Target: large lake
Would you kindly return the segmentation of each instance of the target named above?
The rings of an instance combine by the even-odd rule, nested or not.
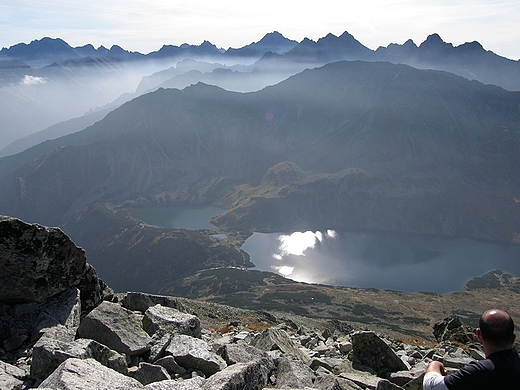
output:
[[[411,292],[416,291],[443,293],[461,290],[466,281],[475,276],[479,276],[491,270],[498,269],[520,276],[520,246],[503,245],[464,238],[450,238],[431,236],[382,232],[354,232],[329,230],[314,232],[310,231],[285,234],[270,234],[254,233],[244,244],[242,249],[251,255],[251,260],[259,270],[277,272],[294,280],[311,283],[320,283],[341,286],[386,289]]]
[[[195,230],[200,229],[211,229],[215,227],[209,222],[212,217],[225,213],[226,209],[220,207],[210,206],[211,207],[196,208],[162,207],[148,207],[135,210],[132,212],[132,216],[151,226],[166,228],[189,229]]]
[[[243,244],[242,249],[247,252],[258,270],[275,272],[297,281],[341,286],[441,293],[460,290],[469,279],[495,269],[499,269],[517,276],[520,275],[520,246],[506,245],[464,238],[455,238],[387,232],[360,232],[328,230],[269,234],[255,233]],[[198,208],[150,207],[133,211],[133,216],[149,225],[165,228],[212,229],[210,219],[225,212],[224,208],[212,207]]]

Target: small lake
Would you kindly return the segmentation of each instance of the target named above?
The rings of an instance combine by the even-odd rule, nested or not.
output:
[[[209,222],[212,217],[225,213],[226,209],[214,206],[198,208],[164,207],[148,207],[135,210],[132,212],[132,216],[151,226],[163,228],[192,229],[190,230],[205,229],[211,229],[215,227]]]
[[[312,232],[274,233],[269,234],[255,233],[245,241],[242,249],[250,254],[252,261],[258,270],[276,272],[296,281],[354,287],[386,289],[410,292],[416,291],[442,293],[460,290],[469,279],[495,269],[499,269],[517,276],[520,275],[520,246],[504,245],[465,238],[452,238],[432,236],[383,232],[359,232],[328,230]]]

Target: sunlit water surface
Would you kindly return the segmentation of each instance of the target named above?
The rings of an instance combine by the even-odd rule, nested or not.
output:
[[[275,233],[269,234],[255,233],[243,244],[242,249],[251,255],[251,260],[259,270],[275,272],[297,281],[342,286],[385,289],[404,291],[419,291],[441,293],[460,290],[468,279],[479,276],[491,270],[498,269],[520,276],[520,246],[504,245],[465,238],[455,238],[382,232],[358,232],[329,230],[325,231],[294,232],[287,234]]]

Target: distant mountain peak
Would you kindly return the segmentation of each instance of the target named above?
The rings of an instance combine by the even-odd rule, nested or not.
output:
[[[453,45],[449,43],[444,42],[440,36],[439,34],[435,33],[430,35],[429,35],[425,41],[418,47],[422,48],[443,47],[448,46],[452,47]]]
[[[426,40],[428,42],[440,42],[444,43],[444,42],[438,33],[433,33],[428,36]]]
[[[12,47],[26,48],[33,51],[39,51],[39,52],[52,50],[57,51],[71,50],[73,48],[61,38],[55,38],[45,37],[39,40],[35,40],[31,41],[28,45],[23,43],[14,46]]]
[[[269,52],[280,54],[284,53],[295,47],[298,43],[297,41],[289,40],[277,31],[275,31],[265,35],[260,41],[252,43],[243,47],[235,49],[233,48],[228,49],[225,54],[229,56],[243,55],[243,56],[260,58]]]
[[[414,47],[416,48],[417,46],[413,40],[412,39],[408,39],[403,45],[405,47]]]
[[[268,44],[266,45],[273,44],[278,44],[286,42],[294,42],[295,45],[298,42],[290,40],[277,31],[275,31],[265,35],[261,40],[256,43],[261,44]]]
[[[200,46],[206,46],[217,47],[209,41],[208,40],[204,40]]]
[[[459,46],[459,48],[463,49],[467,51],[485,51],[484,47],[478,42],[476,41],[472,41],[474,42],[468,42],[463,44]]]
[[[329,33],[324,37],[319,39],[319,40],[317,41],[322,40],[337,39],[338,38],[335,34],[331,33]]]
[[[344,31],[340,37],[339,35],[339,38],[344,39],[355,40],[357,41],[353,35],[346,31],[345,32]]]

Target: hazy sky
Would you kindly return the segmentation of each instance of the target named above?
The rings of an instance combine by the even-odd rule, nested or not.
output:
[[[92,43],[95,47],[117,44],[125,49],[144,53],[159,50],[163,44],[200,44],[205,39],[222,48],[240,47],[259,40],[268,32],[278,31],[288,38],[300,41],[306,37],[316,40],[330,32],[338,36],[346,30],[363,44],[372,49],[392,43],[403,43],[410,38],[417,44],[422,43],[430,33],[439,33],[443,40],[457,46],[468,41],[479,41],[486,49],[515,60],[520,59],[520,0],[367,0],[346,1],[330,0],[312,1],[266,0],[252,2],[240,0],[0,0],[0,47],[8,47],[20,42],[27,42],[47,36],[64,38],[72,47]]]

